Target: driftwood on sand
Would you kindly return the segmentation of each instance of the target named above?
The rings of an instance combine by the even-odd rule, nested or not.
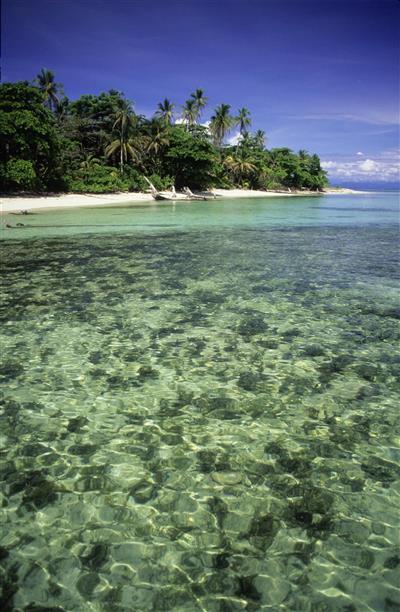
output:
[[[152,196],[155,200],[183,201],[190,201],[214,199],[216,197],[211,194],[209,195],[195,194],[191,191],[189,187],[184,187],[184,193],[177,193],[174,186],[172,188],[170,191],[158,191],[148,178],[144,177],[146,181],[149,185]]]

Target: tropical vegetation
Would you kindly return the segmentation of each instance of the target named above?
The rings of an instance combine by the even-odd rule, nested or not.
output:
[[[245,106],[234,113],[229,104],[221,103],[211,114],[210,121],[201,123],[208,100],[202,89],[196,89],[180,107],[167,98],[158,103],[153,116],[149,118],[135,112],[133,103],[120,92],[112,89],[98,95],[86,94],[69,101],[51,70],[43,69],[32,82],[5,83],[0,85],[0,188],[2,192],[33,191],[63,191],[86,192],[139,191],[148,188],[144,178],[148,176],[159,190],[175,185],[177,189],[188,186],[194,189],[206,189],[210,187],[293,190],[319,190],[327,185],[326,173],[322,170],[319,158],[303,150],[296,153],[287,148],[266,149],[266,134],[261,130],[251,132],[251,113]]]

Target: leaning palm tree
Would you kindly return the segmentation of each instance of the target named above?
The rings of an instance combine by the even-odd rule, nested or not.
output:
[[[229,113],[231,107],[227,104],[221,104],[215,109],[214,114],[211,118],[210,123],[210,129],[214,142],[215,146],[221,147],[225,136],[230,130],[233,126],[234,120],[232,116]]]
[[[165,98],[163,102],[158,103],[158,109],[156,112],[156,116],[162,119],[165,123],[170,124],[172,123],[174,111],[174,105],[169,99]]]
[[[196,105],[196,101],[193,99],[188,99],[185,104],[182,108],[182,118],[188,128],[188,129],[195,124],[198,116],[198,110]]]
[[[249,128],[251,124],[250,113],[248,109],[244,107],[239,109],[238,114],[235,120],[236,124],[239,128],[239,132],[241,136],[243,136],[248,133],[248,128]]]
[[[202,89],[198,88],[190,96],[193,101],[194,101],[196,111],[195,124],[199,119],[203,109],[206,105],[207,103],[207,99],[204,95],[204,91]]]
[[[61,85],[55,82],[54,78],[54,74],[52,71],[42,68],[40,72],[36,77],[35,81],[39,88],[42,94],[44,103],[50,110],[56,109],[59,102],[59,94],[61,93],[62,89]]]

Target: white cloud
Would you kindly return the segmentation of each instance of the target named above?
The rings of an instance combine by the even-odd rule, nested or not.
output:
[[[321,165],[325,170],[333,169],[337,168],[338,164],[338,162],[332,161],[323,161],[322,160]]]
[[[322,167],[328,171],[330,179],[351,179],[356,181],[366,179],[384,181],[398,181],[400,178],[400,168],[399,164],[400,158],[400,151],[391,151],[389,152],[383,152],[375,157],[375,159],[368,158],[364,160],[360,160],[356,158],[351,158],[344,160],[327,160],[321,161]]]
[[[241,141],[242,137],[242,136],[239,131],[233,135],[227,140],[228,145],[234,146],[238,144]]]
[[[364,153],[360,151],[358,152],[357,153],[358,156],[363,156],[364,154]]]
[[[380,168],[379,163],[375,161],[370,159],[366,159],[366,160],[359,163],[359,170],[363,172],[370,173],[379,172]]]
[[[199,124],[201,125],[201,126],[206,128],[207,131],[210,136],[211,136],[211,131],[210,129],[211,121],[209,120]]]

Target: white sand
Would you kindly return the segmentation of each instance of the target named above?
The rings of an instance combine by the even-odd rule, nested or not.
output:
[[[43,196],[9,196],[0,198],[0,214],[6,214],[12,212],[18,212],[22,210],[32,210],[66,208],[75,208],[93,206],[106,206],[122,204],[128,204],[137,205],[144,202],[156,204],[150,193],[115,193],[113,194],[66,194]],[[289,193],[235,189],[215,189],[212,193],[225,198],[245,198],[268,197],[292,197],[299,196],[341,194],[355,194],[360,192],[348,189],[330,189],[321,194],[306,191]]]
[[[145,193],[116,193],[112,194],[66,194],[43,196],[35,196],[31,197],[23,196],[18,196],[4,197],[0,198],[0,209],[1,213],[14,212],[18,212],[22,210],[69,208],[95,206],[108,206],[113,204],[149,202],[154,202],[152,195]]]

